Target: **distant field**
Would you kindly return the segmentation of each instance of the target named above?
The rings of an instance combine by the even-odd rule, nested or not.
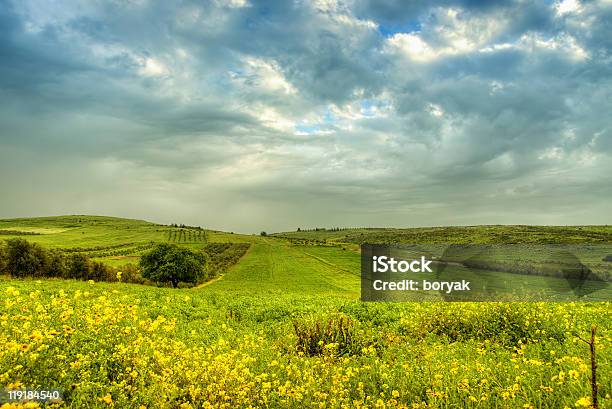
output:
[[[22,233],[47,234],[54,234],[63,233],[69,229],[59,228],[38,227],[10,226],[12,227],[7,227],[0,229],[0,232],[7,234],[11,232]]]
[[[590,242],[605,243],[612,243],[612,226],[530,226],[518,225],[514,226],[498,225],[488,226],[442,227],[406,228],[373,228],[323,229],[307,231],[297,231],[277,233],[274,236],[292,239],[327,241],[333,243],[410,243],[429,244],[440,243],[449,244],[526,243],[586,243]]]
[[[68,407],[164,408],[169,407],[279,407],[540,408],[587,407],[591,395],[589,347],[575,337],[587,337],[592,324],[598,327],[597,349],[600,407],[610,407],[612,390],[612,304],[608,302],[552,303],[360,303],[360,257],[356,238],[369,231],[353,232],[313,232],[282,234],[290,238],[252,236],[206,231],[206,243],[183,241],[177,243],[197,249],[210,243],[250,243],[250,248],[240,261],[216,281],[199,288],[175,289],[116,283],[91,283],[66,280],[17,280],[0,277],[0,385],[62,388]],[[0,227],[66,229],[52,234],[20,236],[52,248],[88,248],[90,252],[131,249],[167,239],[172,227],[131,220],[73,216],[61,218],[0,221]],[[438,229],[431,240],[468,241],[471,233],[477,242],[501,240],[502,235],[525,238],[526,227],[495,227]],[[554,241],[582,241],[579,228],[545,228],[534,236]],[[609,227],[591,228],[585,234],[604,239],[610,235]],[[423,230],[401,230],[401,241],[422,236]],[[390,230],[375,230],[372,237],[391,241]],[[106,262],[118,262],[112,257],[139,257],[136,253],[99,257]]]

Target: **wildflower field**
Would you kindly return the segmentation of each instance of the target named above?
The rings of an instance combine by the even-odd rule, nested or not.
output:
[[[108,283],[53,279],[0,279],[0,388],[59,388],[65,397],[58,407],[174,408],[207,407],[288,407],[531,408],[590,407],[591,397],[589,346],[576,337],[588,338],[591,326],[596,325],[599,407],[611,407],[612,304],[606,303],[360,303],[359,299],[359,255],[349,243],[345,247],[297,243],[285,238],[269,238],[216,233],[219,240],[252,243],[246,255],[223,276],[209,285],[186,289],[162,288],[117,282]],[[51,241],[51,234],[32,237]]]

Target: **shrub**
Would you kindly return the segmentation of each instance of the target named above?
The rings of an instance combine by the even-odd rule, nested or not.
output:
[[[92,262],[90,261],[88,269],[89,271],[89,279],[92,279],[96,281],[117,281],[117,277],[113,270],[104,264],[100,262],[94,261]]]
[[[15,277],[34,276],[45,276],[48,270],[48,266],[49,262],[46,251],[38,244],[30,243],[26,240],[18,238],[7,240],[6,270],[9,274]]]
[[[173,244],[163,243],[159,244],[150,251],[142,256],[140,262],[143,277],[158,282],[171,282],[174,288],[178,287],[179,282],[191,283],[195,283],[205,277],[205,269],[207,261],[205,254],[201,252],[195,252],[188,249],[179,247]]]
[[[364,348],[368,346],[363,337],[359,336],[355,328],[353,321],[346,317],[341,316],[337,318],[332,318],[322,323],[317,320],[313,322],[300,322],[296,320],[293,321],[294,331],[297,337],[296,350],[308,356],[327,355],[334,355],[338,356],[349,355],[359,355]]]
[[[69,258],[67,274],[67,278],[71,278],[83,280],[88,280],[90,276],[90,266],[88,258],[84,255],[79,253],[73,253]]]
[[[0,245],[0,274],[4,273],[6,269],[7,262],[6,257],[7,257],[6,252],[6,250],[3,244],[1,242]]]
[[[130,283],[145,284],[145,279],[141,275],[138,266],[130,263],[122,266],[117,269],[117,271],[122,273],[121,276],[121,281]],[[116,278],[116,272],[115,275]]]
[[[66,257],[62,253],[58,251],[48,251],[48,265],[47,276],[52,277],[63,277],[67,275],[67,269],[68,269]]]
[[[39,245],[20,238],[7,240],[5,245],[0,241],[0,274],[5,273],[15,277],[57,277],[81,280],[90,280],[114,282],[118,281],[141,284],[152,284],[143,278],[137,266],[132,264],[124,265],[117,269],[98,261],[93,261],[86,252],[74,249],[62,250],[48,250]],[[206,257],[204,254],[180,250],[181,254],[188,254],[183,265],[200,264],[203,258],[205,266]],[[201,278],[199,271],[186,269],[185,282],[190,282],[188,276],[196,272],[197,277]],[[147,248],[152,246],[148,243]]]
[[[450,310],[438,305],[430,305],[427,314],[417,314],[418,319],[402,320],[402,332],[410,337],[425,338],[429,333],[446,338],[450,342],[461,342],[474,339],[479,340],[493,340],[501,345],[514,346],[520,342],[527,343],[540,341],[544,338],[551,339],[562,342],[565,338],[565,331],[559,322],[550,319],[541,304],[531,303],[478,303],[467,304],[461,309]]]

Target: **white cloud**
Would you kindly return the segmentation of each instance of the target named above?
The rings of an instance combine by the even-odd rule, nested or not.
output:
[[[539,34],[535,33],[530,33],[522,36],[516,48],[526,50],[532,53],[537,53],[543,51],[555,51],[559,52],[571,60],[578,61],[583,61],[589,57],[589,52],[579,44],[576,38],[566,33],[562,33],[554,37],[546,38]]]
[[[217,0],[219,5],[223,5],[232,8],[240,8],[249,7],[250,3],[246,0],[225,0],[219,1]]]
[[[149,77],[158,77],[167,75],[169,72],[167,68],[163,63],[156,59],[151,57],[139,58],[140,67],[138,70],[138,74],[142,76]]]
[[[563,0],[555,3],[555,8],[557,16],[562,16],[566,14],[573,13],[579,13],[582,9],[580,2],[577,0]]]
[[[285,94],[296,94],[296,88],[290,83],[287,80],[283,74],[280,67],[276,61],[250,57],[246,57],[242,59],[243,64],[241,72],[234,71],[230,73],[231,77],[242,86],[246,88],[251,87],[257,87],[264,91],[273,93],[277,92],[281,92]]]
[[[432,116],[436,117],[440,117],[444,115],[444,112],[441,106],[439,105],[430,103],[428,106],[428,111]]]
[[[420,32],[402,33],[396,33],[387,40],[386,50],[399,52],[411,60],[417,62],[429,62],[443,57],[469,53],[484,47],[507,26],[508,22],[500,16],[495,19],[488,17],[478,17],[465,14],[454,8],[443,9],[439,8],[432,13],[432,18],[435,23],[426,23]]]
[[[556,147],[552,147],[548,148],[538,156],[538,159],[543,160],[543,159],[556,160],[562,159],[564,155],[563,149],[559,147],[555,146]]]
[[[295,128],[296,124],[295,120],[291,117],[284,115],[275,108],[261,104],[254,104],[244,110],[255,118],[263,125],[274,130],[288,133],[292,133]]]
[[[427,62],[437,58],[443,51],[432,49],[418,34],[410,33],[397,33],[388,39],[388,49],[399,52],[411,60],[419,62]]]

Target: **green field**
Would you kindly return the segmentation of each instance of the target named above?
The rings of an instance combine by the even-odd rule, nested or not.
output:
[[[181,241],[177,243],[199,250],[210,243],[251,243],[248,252],[220,278],[195,289],[176,289],[120,283],[93,283],[55,279],[0,279],[0,387],[56,387],[64,390],[65,407],[290,407],[530,408],[588,407],[591,401],[589,347],[575,336],[588,337],[592,324],[597,326],[599,407],[611,407],[612,310],[609,302],[563,303],[360,303],[359,243],[367,241],[392,242],[394,233],[402,243],[427,237],[431,243],[473,242],[587,242],[612,243],[612,230],[608,227],[482,227],[438,229],[429,237],[421,230],[362,229],[353,231],[286,233],[265,237],[206,231],[206,241]],[[117,265],[125,257],[134,262],[150,243],[168,241],[172,227],[138,221],[99,217],[73,216],[65,217],[0,221],[0,229],[34,233],[19,236],[51,248],[86,249],[89,253],[128,250],[124,256],[107,254],[96,258]]]

